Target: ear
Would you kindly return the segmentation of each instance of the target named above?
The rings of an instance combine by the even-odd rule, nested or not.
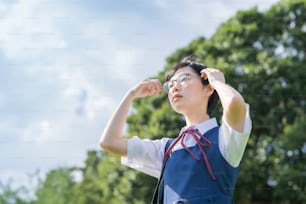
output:
[[[212,95],[213,94],[215,89],[209,84],[206,86],[205,85],[205,90],[206,94],[208,97]]]

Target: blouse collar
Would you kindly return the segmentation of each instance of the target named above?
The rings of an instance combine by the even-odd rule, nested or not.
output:
[[[181,132],[189,128],[196,128],[203,134],[209,130],[213,128],[218,126],[218,124],[216,118],[210,118],[210,119],[203,121],[195,125],[187,127],[186,126],[181,129]]]

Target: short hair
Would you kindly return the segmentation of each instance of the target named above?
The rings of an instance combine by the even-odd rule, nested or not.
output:
[[[188,67],[192,68],[193,71],[200,76],[201,76],[201,70],[205,69],[208,67],[204,64],[203,64],[196,62],[196,57],[195,55],[191,55],[186,57],[182,60],[166,73],[166,81],[169,81],[175,74],[179,69],[183,68],[188,66]],[[215,89],[213,93],[210,97],[208,101],[207,110],[207,114],[211,117],[214,110],[218,102],[219,98],[218,94],[217,93]],[[202,82],[203,86],[207,86],[209,83],[208,79],[202,79]]]

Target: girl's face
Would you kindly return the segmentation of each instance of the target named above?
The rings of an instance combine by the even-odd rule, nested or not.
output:
[[[170,80],[167,85],[169,89],[168,96],[169,101],[172,107],[175,111],[184,115],[187,115],[193,112],[206,111],[207,103],[209,95],[208,94],[207,87],[202,85],[201,78],[198,74],[193,71],[193,69],[187,66],[179,69]]]

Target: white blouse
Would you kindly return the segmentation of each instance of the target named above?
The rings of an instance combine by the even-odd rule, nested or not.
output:
[[[161,171],[165,150],[165,146],[169,138],[164,138],[156,140],[146,139],[140,139],[137,135],[128,140],[128,151],[127,156],[120,159],[122,164],[137,170],[154,177],[159,178]],[[247,110],[243,132],[241,133],[231,128],[229,124],[225,120],[223,116],[221,125],[219,129],[219,149],[222,155],[229,164],[234,167],[238,166],[243,156],[252,127],[252,125],[249,113],[249,106],[250,105],[246,104]],[[214,127],[218,126],[216,118],[211,118],[211,119],[201,122],[194,126],[196,128],[203,134]],[[184,143],[187,147],[191,147],[197,144],[196,143],[192,136],[187,135],[184,139]],[[179,141],[175,146],[172,151],[178,150],[183,148]],[[187,128],[183,127],[180,132]]]

